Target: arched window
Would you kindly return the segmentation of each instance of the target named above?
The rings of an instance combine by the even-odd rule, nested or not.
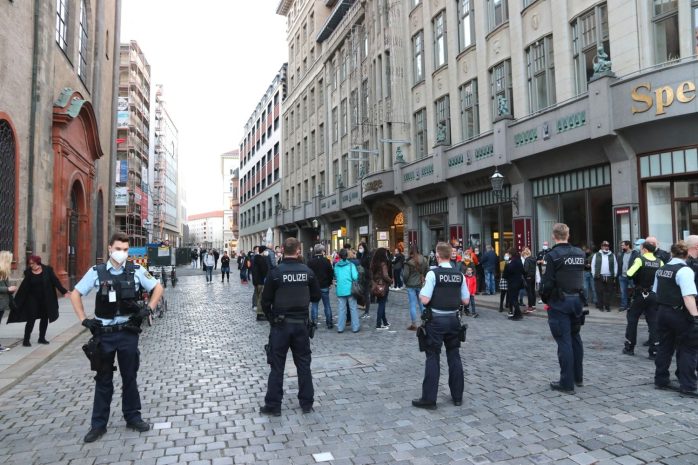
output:
[[[2,250],[14,252],[16,201],[15,192],[16,194],[16,147],[13,132],[8,122],[4,120],[0,120],[0,173],[2,173],[2,182],[0,182],[0,250]]]
[[[79,51],[78,74],[84,83],[87,79],[88,47],[88,20],[86,0],[81,0],[80,5],[80,17],[79,40]]]
[[[56,0],[56,25],[55,38],[58,45],[64,52],[68,52],[67,45],[68,13],[68,0]]]

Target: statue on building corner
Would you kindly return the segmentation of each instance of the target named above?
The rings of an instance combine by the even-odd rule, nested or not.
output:
[[[406,163],[405,162],[404,155],[401,149],[401,147],[398,147],[396,151],[396,156],[395,163],[400,164]]]
[[[510,115],[509,107],[507,99],[504,95],[498,95],[497,98],[497,102],[498,116],[501,117]]]
[[[444,121],[438,123],[436,137],[436,143],[439,144],[445,144],[447,136],[446,125]]]
[[[593,60],[593,72],[592,79],[602,76],[609,75],[613,75],[612,68],[612,63],[604,49],[603,44],[599,44],[597,50],[597,54]]]

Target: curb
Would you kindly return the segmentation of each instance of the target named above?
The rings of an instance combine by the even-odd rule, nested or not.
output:
[[[80,323],[76,323],[52,339],[57,344],[43,347],[34,351],[15,363],[5,370],[0,373],[0,394],[1,396],[47,363],[60,353],[64,348],[70,344],[86,330]]]

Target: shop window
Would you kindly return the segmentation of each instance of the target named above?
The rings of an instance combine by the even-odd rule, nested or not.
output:
[[[510,60],[506,60],[490,68],[490,81],[493,113],[493,120],[505,116],[513,116],[514,112],[513,105],[512,82],[511,77],[511,64]]]
[[[675,174],[689,173],[698,171],[698,149],[694,148],[689,149],[669,151],[661,153],[645,155],[640,158],[640,178],[646,178]]]
[[[427,139],[426,116],[426,109],[422,109],[415,113],[414,117],[415,121],[415,140],[416,158],[420,159],[425,157],[427,153]]]
[[[446,11],[443,10],[434,18],[432,22],[434,38],[434,67],[436,70],[447,63],[446,25]]]
[[[609,39],[607,7],[606,3],[602,3],[572,21],[573,54],[575,69],[576,88],[578,94],[586,92],[588,81],[593,76],[593,61],[597,54],[599,46],[603,46],[605,53],[612,58]]]
[[[413,66],[414,80],[415,84],[423,81],[425,77],[424,68],[424,52],[423,35],[423,31],[419,31],[412,39],[413,49]]]
[[[533,113],[554,104],[556,100],[554,60],[552,35],[541,39],[530,46],[526,49],[527,65],[527,70],[530,112]]]
[[[474,6],[474,0],[457,0],[458,16],[459,40],[459,50],[461,52],[475,43]]]
[[[477,79],[473,79],[460,87],[461,115],[461,127],[463,140],[469,139],[479,134],[479,111],[478,100]]]
[[[446,95],[435,102],[435,113],[436,143],[440,144],[451,145],[450,113],[449,95]]]
[[[587,216],[587,210],[585,190],[565,193],[560,196],[560,216],[563,223],[567,224],[571,232],[570,242],[577,245],[588,245],[587,239],[587,226],[586,222]]]
[[[646,190],[647,223],[651,228],[651,234],[657,237],[659,243],[667,246],[673,243],[672,224],[671,182],[653,182],[646,184]]]
[[[490,31],[496,28],[508,20],[508,0],[487,0],[488,18],[489,29]]]
[[[652,19],[654,34],[655,56],[655,63],[662,63],[680,58],[679,38],[678,27],[678,0],[653,0]]]

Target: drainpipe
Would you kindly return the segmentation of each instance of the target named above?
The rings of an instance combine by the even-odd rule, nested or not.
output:
[[[111,236],[115,230],[115,219],[114,192],[116,172],[116,167],[115,163],[117,150],[116,140],[117,132],[117,123],[114,110],[112,111],[110,144],[109,147],[110,152],[109,161],[108,210],[109,225],[108,230],[108,236]],[[112,109],[117,109],[119,86],[120,58],[120,32],[121,10],[121,0],[116,0],[115,5],[115,16],[113,38],[114,36],[114,48],[112,52],[113,66],[112,99]]]
[[[36,138],[37,100],[39,99],[38,80],[40,28],[41,20],[40,21],[41,0],[34,0],[33,40],[32,63],[31,101],[29,129],[28,178],[26,184],[28,188],[27,197],[27,232],[25,252],[26,264],[28,266],[29,257],[35,248],[35,239],[33,229],[34,193],[34,169],[36,142]]]

